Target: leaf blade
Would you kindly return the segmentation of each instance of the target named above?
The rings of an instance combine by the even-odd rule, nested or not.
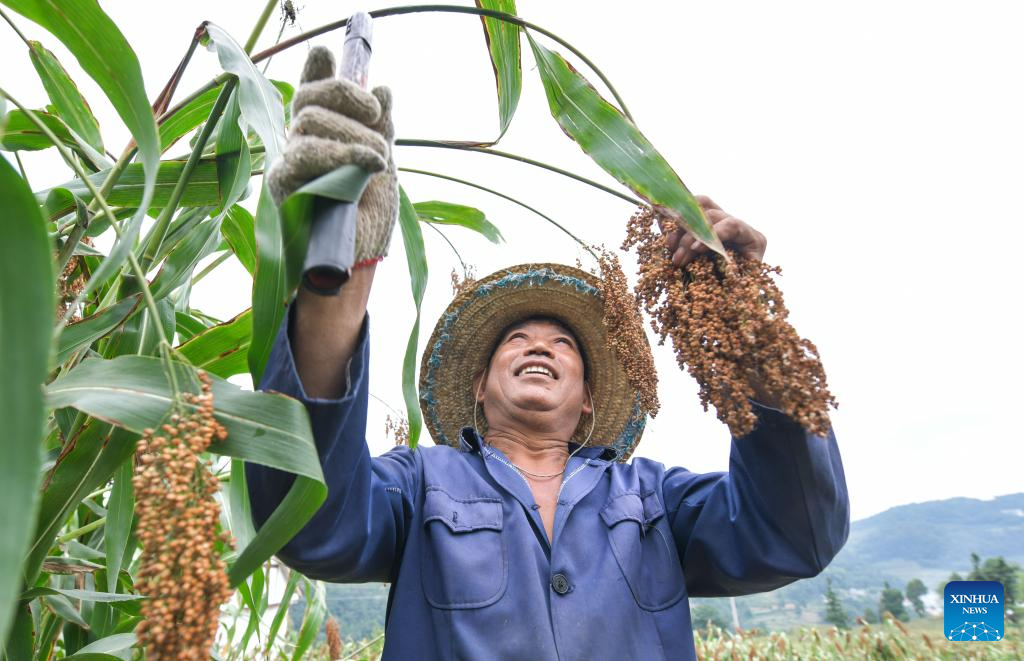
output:
[[[408,340],[405,354],[403,360],[402,387],[409,423],[409,447],[416,447],[422,427],[422,416],[419,407],[417,382],[415,378],[421,307],[428,277],[428,270],[422,233],[416,211],[404,190],[399,187],[399,221],[406,253],[412,291],[416,314],[415,321]]]
[[[521,95],[522,79],[519,26],[490,17],[480,16],[495,78],[499,110],[499,121],[500,133],[496,143],[504,136],[513,117]],[[476,7],[495,10],[515,15],[516,9],[514,0],[476,0]]]
[[[433,223],[460,226],[479,233],[493,243],[497,244],[505,241],[499,229],[485,217],[484,212],[472,207],[452,203],[437,201],[415,202],[414,207],[418,217],[422,221]]]
[[[38,41],[29,41],[29,47],[31,60],[51,101],[68,126],[77,133],[93,148],[102,153],[104,148],[98,122],[93,114],[89,105],[77,86],[52,52],[47,49]]]
[[[557,53],[542,46],[528,34],[552,115],[566,134],[572,139],[604,170],[652,205],[666,209],[667,215],[673,215],[700,240],[719,253],[724,254],[724,249],[698,203],[669,164],[643,135],[619,110],[602,98],[592,85]]]
[[[52,284],[55,278],[45,222],[27,184],[5,158],[0,158],[0,198],[3,202],[0,227],[4,240],[0,242],[0,282],[20,284],[16,287],[5,286],[0,301],[0,364],[4,365],[4,378],[0,390],[0,417],[3,421],[6,439],[4,459],[0,464],[0,484],[4,485],[5,498],[0,499],[0,518],[4,523],[4,534],[0,536],[0,566],[9,569],[0,573],[0,642],[5,641],[14,616],[15,598],[22,572],[13,570],[22,566],[35,524],[41,468],[43,463],[44,407],[41,385],[45,379],[51,351],[51,326],[56,303]]]

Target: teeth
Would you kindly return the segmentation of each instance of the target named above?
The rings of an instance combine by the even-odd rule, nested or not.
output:
[[[520,375],[530,374],[531,373],[538,373],[546,375],[549,377],[554,378],[553,373],[548,369],[544,367],[540,366],[529,366],[520,371]]]

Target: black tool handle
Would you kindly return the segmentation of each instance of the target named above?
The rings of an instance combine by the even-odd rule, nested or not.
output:
[[[356,202],[342,202],[318,197],[315,203],[306,257],[303,267],[302,284],[310,291],[325,296],[337,294],[350,276],[355,254],[355,242],[358,206]],[[365,89],[367,81],[369,62],[372,51],[372,20],[368,13],[360,12],[350,16],[347,26],[340,73],[341,77],[355,82]]]

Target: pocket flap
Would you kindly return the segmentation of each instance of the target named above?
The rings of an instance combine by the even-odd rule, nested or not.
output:
[[[649,527],[664,514],[664,509],[659,500],[656,492],[653,491],[643,497],[636,493],[624,493],[610,500],[601,511],[601,516],[607,526],[611,527],[622,521],[631,520],[645,527]]]
[[[483,529],[502,531],[502,508],[500,499],[490,498],[476,498],[458,499],[439,488],[426,491],[424,507],[424,523],[435,521],[443,522],[451,531],[457,533]]]

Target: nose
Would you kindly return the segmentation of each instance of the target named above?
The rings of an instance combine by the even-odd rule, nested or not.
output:
[[[525,351],[526,355],[542,355],[554,359],[554,353],[547,342],[540,338],[536,338],[526,347]]]

